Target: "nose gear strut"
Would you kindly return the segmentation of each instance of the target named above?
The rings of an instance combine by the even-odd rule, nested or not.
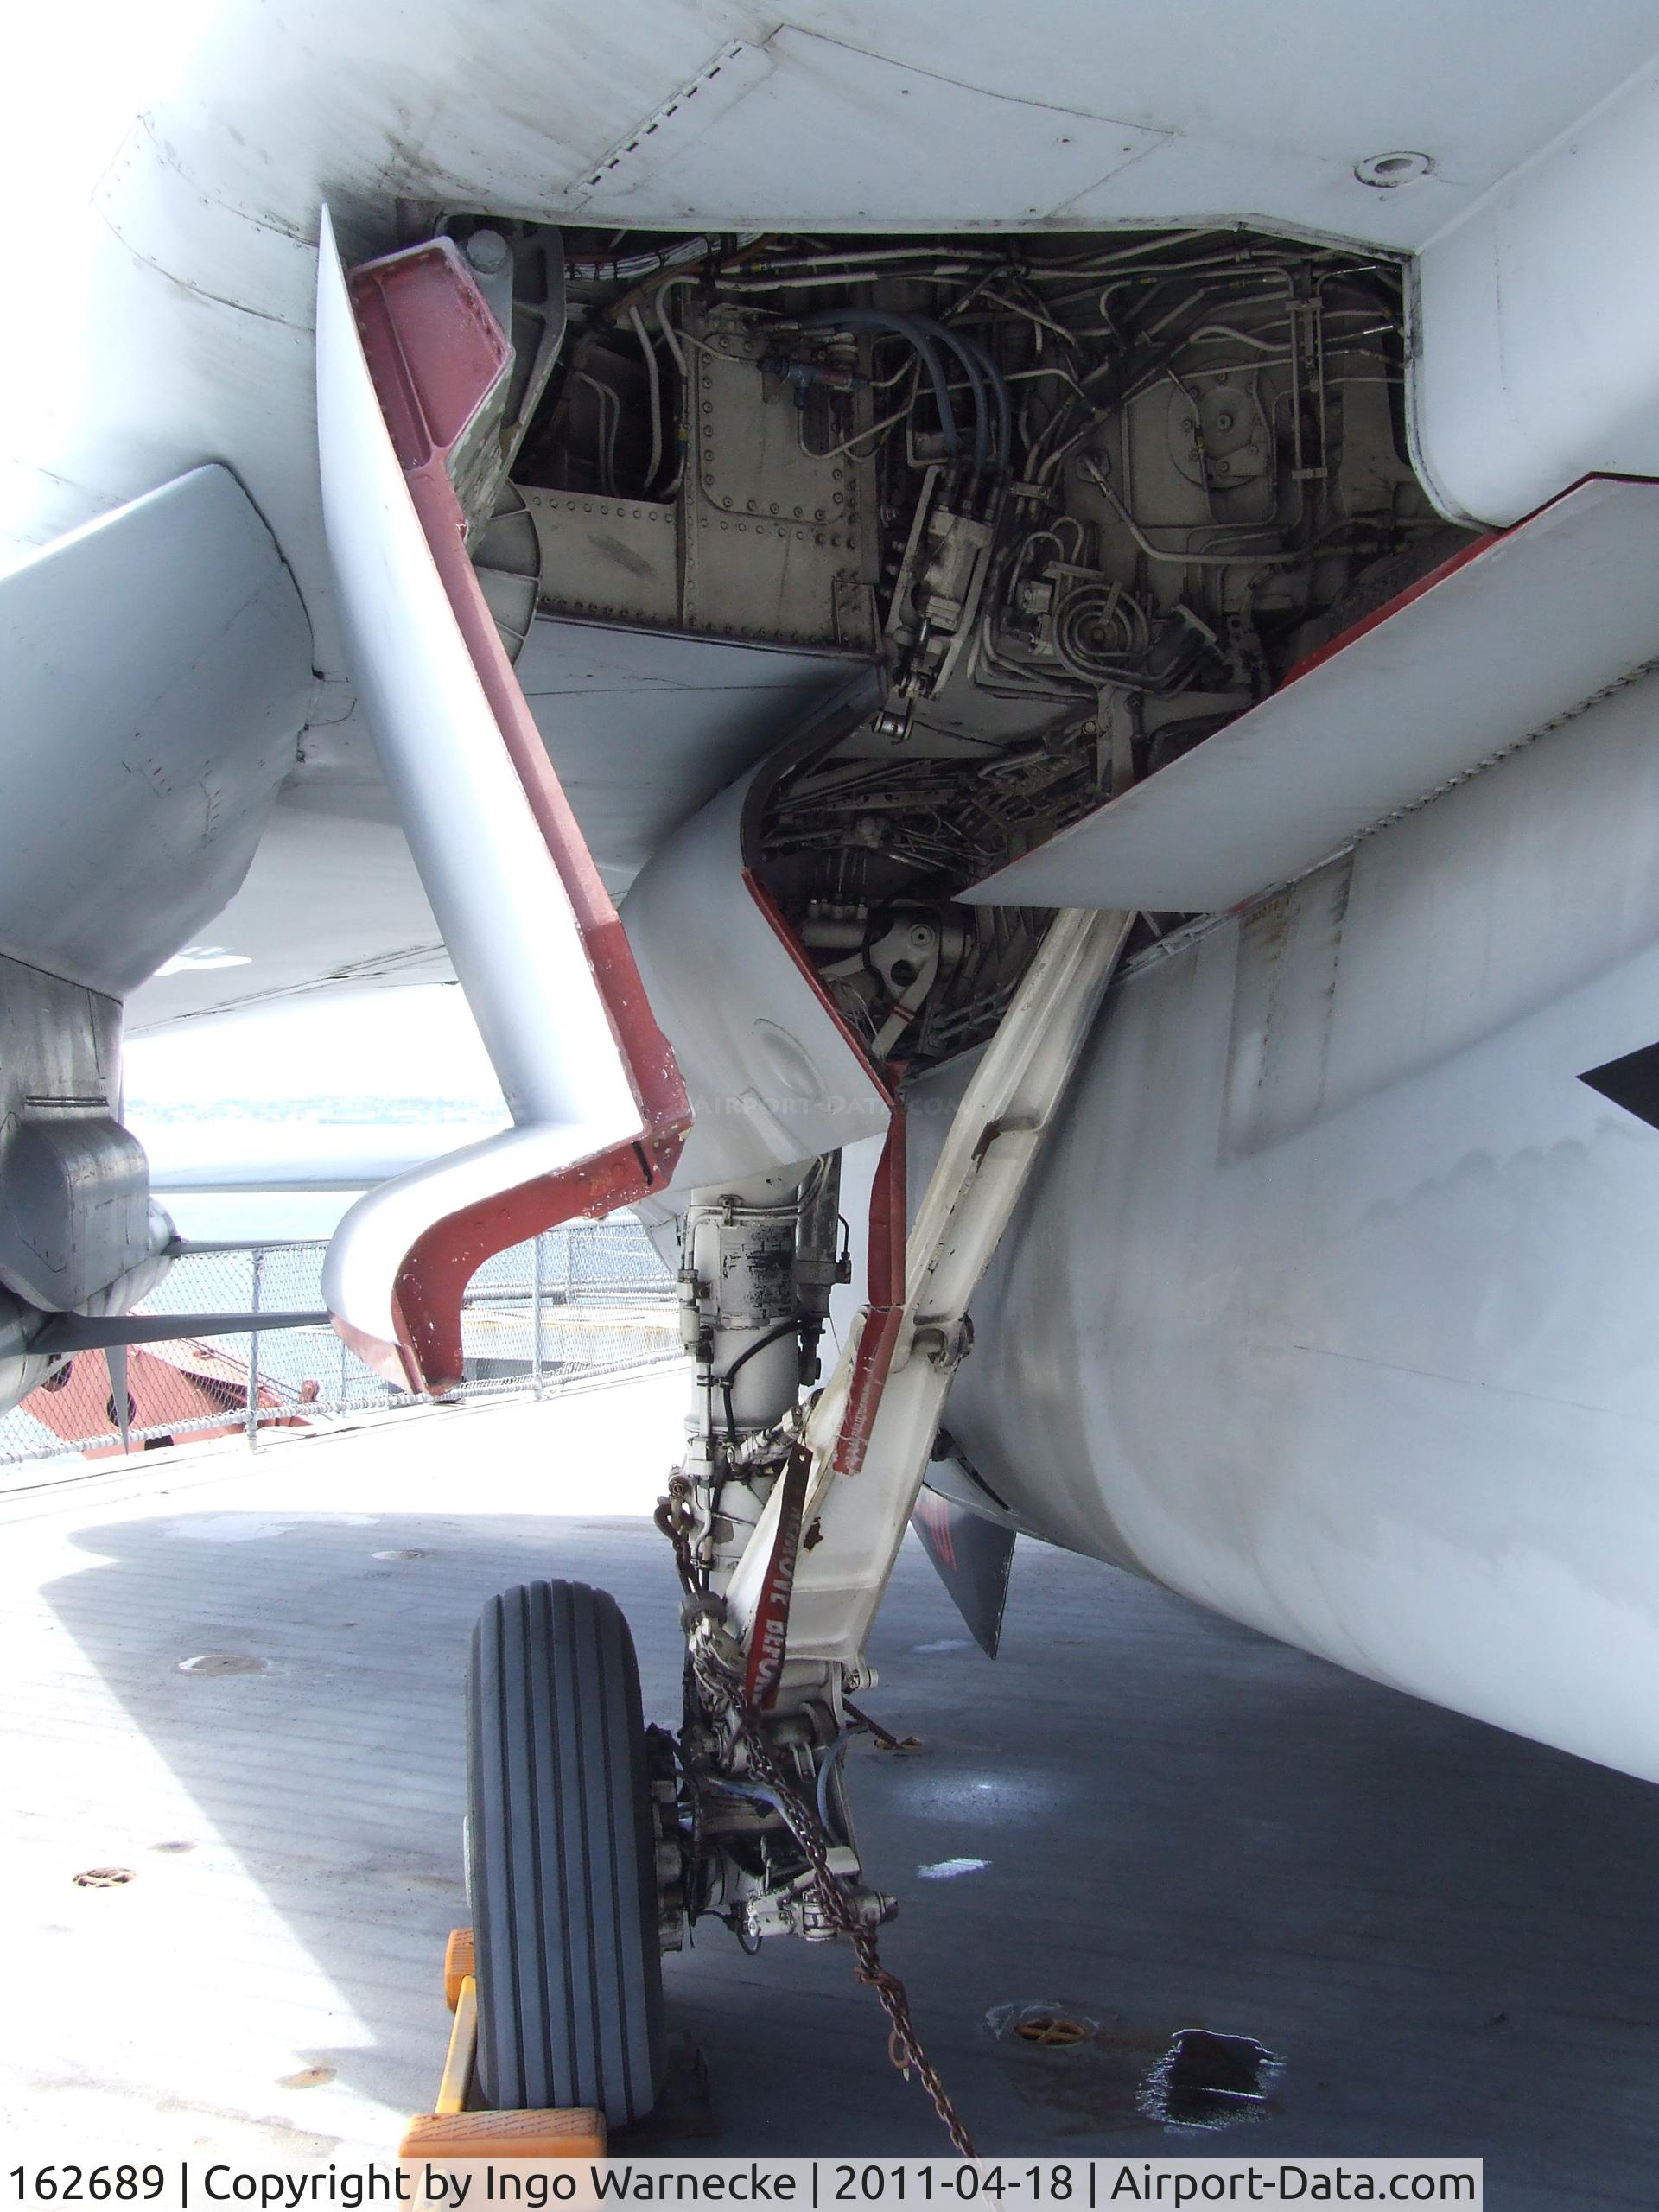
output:
[[[863,1647],[916,1501],[956,1369],[972,1350],[969,1306],[1041,1147],[1132,925],[1127,912],[1064,912],[1056,918],[965,1089],[906,1240],[903,1107],[897,1107],[872,1201],[867,1304],[826,1387],[804,1404],[830,1281],[846,1275],[835,1236],[835,1156],[730,1190],[693,1193],[683,1219],[682,1332],[697,1367],[686,1456],[658,1511],[685,1588],[686,1712],[680,1743],[680,1895],[686,1914],[723,1916],[747,1948],[785,1931],[814,1942],[844,1937],[890,2021],[889,2055],[903,2073],[917,2070],[958,2152],[974,2155],[964,2126],[917,2035],[903,1984],[881,1965],[874,1931],[897,1905],[864,1881],[841,1770],[842,1753],[861,1719],[847,1698],[874,1684]]]

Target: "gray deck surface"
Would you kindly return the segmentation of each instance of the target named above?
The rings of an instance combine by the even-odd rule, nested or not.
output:
[[[855,1798],[868,1867],[904,1901],[883,1952],[910,1983],[917,2022],[986,2151],[1484,2154],[1491,2205],[1532,2208],[1659,2203],[1659,1791],[1368,1685],[1092,1563],[1022,1546],[1001,1661],[980,1657],[913,1545],[902,1560],[876,1638],[880,1717],[925,1739],[919,1756],[852,1752]],[[462,1921],[461,1666],[473,1615],[498,1586],[548,1572],[609,1586],[634,1623],[650,1714],[673,1719],[679,1665],[671,1571],[645,1511],[673,1453],[682,1384],[675,1373],[533,1408],[439,1411],[348,1435],[162,1457],[119,1476],[0,1495],[5,1685],[0,1733],[12,1993],[0,2099],[17,2150],[42,2157],[210,2149],[298,2160],[393,2147],[404,2116],[430,2101],[448,2025],[437,1985],[445,1931]],[[881,2016],[838,1948],[779,1941],[752,1961],[709,1923],[690,1952],[666,1962],[671,2021],[707,2058],[709,2105],[680,2093],[678,2133],[648,2147],[704,2152],[926,2152],[944,2147],[925,2097],[888,2068]],[[1168,2136],[1136,2113],[1136,2083],[1180,2025],[1254,2035],[1287,2062],[1271,2120],[1216,2137]],[[987,2032],[987,2008],[1025,1999],[1060,2001],[1100,2021],[1100,2037],[1078,2050],[1013,2050]],[[180,1660],[217,1651],[264,1660],[260,1673],[183,1675]],[[137,1869],[124,1888],[78,1889],[72,1875],[100,1865]],[[917,1868],[960,1856],[989,1863],[951,1879],[918,1879]]]

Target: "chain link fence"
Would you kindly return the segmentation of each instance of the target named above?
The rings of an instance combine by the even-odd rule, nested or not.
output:
[[[539,1395],[574,1382],[674,1359],[681,1355],[672,1279],[636,1220],[573,1223],[493,1257],[473,1277],[463,1304],[464,1381],[452,1399]],[[314,1326],[204,1336],[132,1346],[127,1355],[128,1433],[135,1450],[242,1430],[254,1444],[264,1427],[308,1425],[416,1402],[362,1363],[326,1322]],[[156,1291],[137,1309],[142,1314],[321,1311],[324,1241],[203,1247],[182,1254]],[[98,1457],[124,1451],[114,1384],[104,1352],[80,1352],[0,1421],[0,1465],[67,1455]]]

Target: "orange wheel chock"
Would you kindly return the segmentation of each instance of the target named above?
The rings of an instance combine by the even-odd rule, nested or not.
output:
[[[473,1929],[467,1928],[452,1930],[448,1937],[443,1966],[444,1993],[448,2009],[453,2013],[456,2009],[463,1980],[475,1973],[475,1952]]]
[[[475,2062],[477,2038],[477,2002],[474,1935],[470,1928],[450,1932],[444,1959],[444,1997],[454,2016],[442,2077],[433,2112],[411,2118],[397,2153],[402,2158],[604,2158],[607,2148],[606,2122],[601,2111],[584,2108],[470,2112],[466,2109]]]
[[[604,2118],[600,2112],[576,2108],[422,2115],[412,2120],[403,2139],[399,2156],[425,2159],[524,2158],[604,2158],[607,2142]]]

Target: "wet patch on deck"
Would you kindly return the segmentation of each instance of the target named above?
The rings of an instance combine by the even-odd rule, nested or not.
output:
[[[1269,2092],[1284,2071],[1284,2061],[1253,2038],[1192,2028],[1179,2030],[1162,2057],[1146,2076],[1138,2102],[1143,2116],[1174,2129],[1214,2132],[1266,2118],[1275,2109]]]

